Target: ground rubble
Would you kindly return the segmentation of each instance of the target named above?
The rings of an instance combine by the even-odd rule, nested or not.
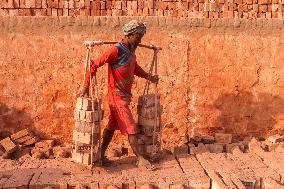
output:
[[[72,148],[64,146],[56,146],[52,140],[39,140],[24,147],[32,150],[16,156],[17,151],[23,151],[18,144],[12,145],[11,142],[15,136],[0,141],[0,143],[6,152],[0,154],[0,188],[6,189],[17,188],[32,188],[41,189],[46,188],[109,189],[128,188],[153,189],[157,188],[166,189],[178,189],[182,188],[199,189],[224,189],[228,188],[253,189],[275,189],[284,188],[284,153],[283,136],[275,136],[262,140],[250,137],[240,141],[234,141],[230,135],[219,133],[215,137],[203,136],[192,137],[181,145],[169,150],[163,150],[154,163],[156,170],[146,170],[135,165],[136,157],[130,154],[124,153],[108,153],[114,155],[109,158],[113,161],[110,167],[103,167],[96,165],[92,167],[74,163],[68,154]],[[4,155],[10,149],[10,158]],[[58,156],[53,155],[56,151],[61,151]],[[49,153],[44,149],[50,149]]]

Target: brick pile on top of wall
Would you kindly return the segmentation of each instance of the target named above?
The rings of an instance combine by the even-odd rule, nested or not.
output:
[[[56,32],[58,27],[62,31],[64,31],[64,28],[69,31],[74,30],[78,27],[102,27],[121,28],[124,24],[132,19],[140,20],[146,23],[149,28],[172,28],[170,27],[188,29],[189,27],[204,28],[231,28],[258,29],[265,28],[281,30],[284,28],[284,19],[258,19],[254,20],[248,19],[222,18],[218,19],[196,18],[188,18],[182,17],[178,18],[174,17],[158,17],[150,16],[146,17],[138,16],[129,17],[107,16],[85,17],[87,16],[70,17],[38,17],[28,16],[22,17],[16,16],[18,17],[0,17],[0,33],[10,31],[16,32],[17,31],[31,31],[36,28],[37,33],[42,27],[42,32],[52,32],[41,26],[49,26],[48,28]]]
[[[284,0],[133,0],[64,0],[0,0],[0,16],[77,16],[81,15],[82,16],[166,16],[179,17],[202,18],[243,18],[247,19],[266,18],[274,18],[283,19],[284,9]]]

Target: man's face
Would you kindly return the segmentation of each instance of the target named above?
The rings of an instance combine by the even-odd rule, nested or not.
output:
[[[134,34],[133,34],[129,36],[129,41],[134,48],[135,46],[135,49],[138,45],[139,43],[140,45],[143,35],[144,34],[138,33]]]

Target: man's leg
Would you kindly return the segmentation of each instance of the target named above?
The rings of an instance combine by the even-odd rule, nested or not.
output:
[[[100,148],[99,161],[101,161],[101,163],[105,163],[103,162],[102,162],[105,158],[105,153],[108,147],[108,146],[110,143],[114,134],[114,130],[112,130],[104,129],[103,134],[103,140]]]
[[[149,169],[153,169],[154,167],[149,161],[145,159],[143,155],[139,152],[137,140],[136,134],[129,134],[128,137],[129,142],[132,149],[135,155],[137,156],[138,160],[137,165],[141,167]]]

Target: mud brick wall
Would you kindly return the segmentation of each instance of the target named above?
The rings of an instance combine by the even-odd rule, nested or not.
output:
[[[168,16],[179,17],[202,18],[243,18],[247,19],[266,18],[268,19],[275,18],[283,19],[284,5],[284,0],[133,0],[56,0],[0,0],[0,6],[1,10],[0,15],[19,16],[101,16]]]
[[[166,145],[174,145],[180,143],[185,135],[191,135],[198,132],[212,134],[217,130],[223,129],[227,133],[232,133],[236,136],[265,136],[277,133],[284,133],[284,39],[283,20],[275,19],[259,19],[255,20],[237,19],[212,19],[190,18],[156,17],[5,17],[0,17],[0,137],[23,128],[28,127],[45,135],[50,136],[66,141],[71,141],[74,124],[73,112],[75,107],[76,97],[82,82],[86,50],[82,44],[84,40],[120,40],[122,36],[121,26],[132,18],[144,20],[149,28],[143,40],[143,44],[154,44],[164,48],[158,55],[158,72],[161,78],[159,85],[159,91],[163,108],[162,122],[164,126],[163,133],[163,140]],[[108,114],[107,91],[107,65],[99,69],[99,92],[103,99],[103,108],[105,112],[102,128],[106,127]],[[149,50],[139,48],[137,51],[138,63],[148,71],[153,53]],[[143,91],[145,80],[137,78],[133,86],[133,100],[131,107],[135,115],[138,97]],[[97,48],[94,52],[94,56],[98,55],[106,50],[110,45],[106,45]]]

